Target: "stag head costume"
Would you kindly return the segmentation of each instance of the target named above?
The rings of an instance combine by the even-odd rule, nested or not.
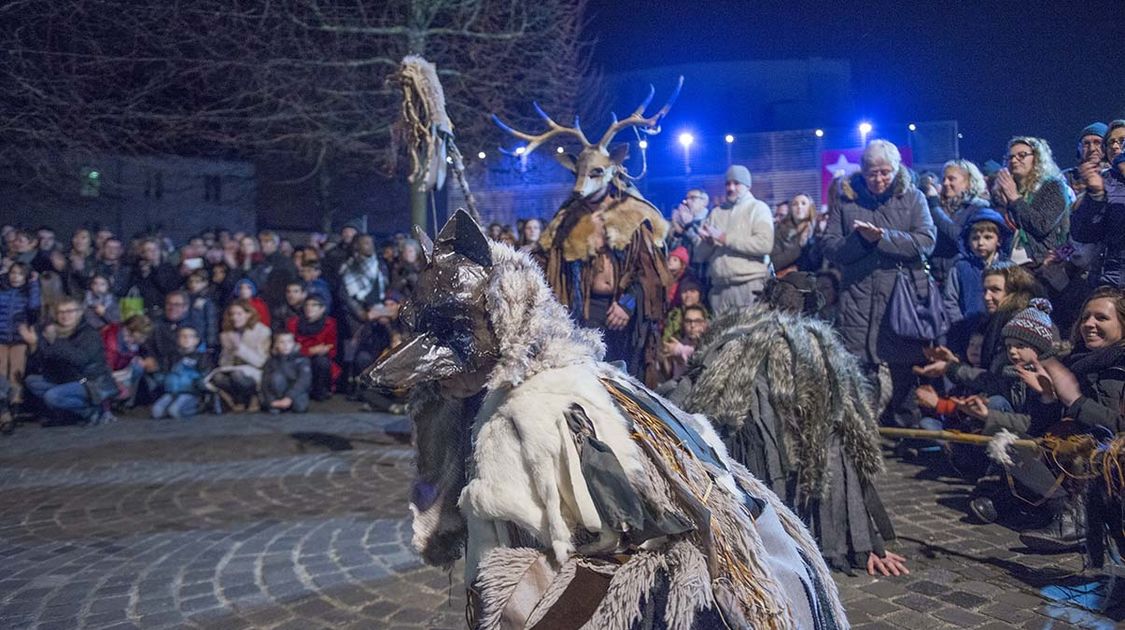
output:
[[[405,310],[415,339],[368,371],[370,382],[384,386],[415,385],[411,407],[415,428],[418,474],[412,495],[414,545],[427,562],[447,567],[464,554],[473,626],[481,628],[839,628],[847,624],[834,584],[808,531],[769,489],[732,460],[705,417],[688,415],[601,359],[605,351],[598,332],[577,327],[547,286],[539,267],[528,255],[486,239],[467,213],[459,210],[427,251],[421,287]]]
[[[573,127],[563,127],[534,105],[549,129],[537,136],[513,130],[493,115],[493,120],[506,132],[527,143],[519,153],[522,159],[552,137],[567,136],[575,138],[583,145],[579,155],[557,154],[557,158],[576,178],[572,193],[541,233],[538,252],[545,267],[547,281],[558,299],[581,324],[604,329],[609,359],[626,361],[629,372],[653,386],[658,380],[659,323],[664,319],[664,289],[671,281],[662,247],[669,227],[659,211],[643,198],[623,164],[628,154],[628,144],[609,146],[616,134],[631,127],[651,135],[660,132],[659,124],[679,94],[683,80],[681,76],[674,92],[663,108],[649,118],[643,115],[654,95],[652,88],[646,100],[628,117],[614,122],[596,144],[588,141],[576,118]],[[625,330],[611,330],[606,326],[607,312],[615,303],[631,314]]]

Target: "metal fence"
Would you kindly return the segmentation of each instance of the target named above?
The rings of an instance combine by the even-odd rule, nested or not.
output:
[[[818,205],[827,202],[821,199],[822,151],[862,147],[864,139],[857,129],[826,128],[821,130],[809,129],[732,135],[730,143],[725,136],[695,137],[687,148],[672,134],[650,137],[647,151],[648,173],[637,185],[645,196],[668,216],[688,188],[702,188],[715,198],[721,196],[725,169],[732,163],[746,165],[752,173],[754,196],[772,205],[801,193],[809,194]],[[568,196],[574,178],[552,159],[554,147],[545,146],[525,160],[500,154],[470,164],[468,176],[482,216],[488,221],[512,224],[519,218],[550,217]],[[932,121],[873,128],[866,138],[884,138],[909,151],[915,171],[938,170],[945,161],[959,157],[957,121]],[[636,140],[622,133],[622,138],[633,139],[628,166],[631,172],[640,172],[641,164]],[[449,188],[448,207],[452,209],[465,204],[456,186]]]

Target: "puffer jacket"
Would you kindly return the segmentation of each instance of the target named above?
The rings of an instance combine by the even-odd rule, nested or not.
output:
[[[204,377],[211,369],[210,361],[208,355],[203,352],[194,352],[186,354],[180,354],[173,362],[170,370],[163,375],[162,384],[165,392],[171,394],[198,394],[204,391],[202,382]]]
[[[847,349],[867,363],[900,363],[913,364],[921,361],[921,344],[907,341],[894,334],[887,321],[887,313],[899,266],[909,269],[916,286],[926,286],[927,279],[920,257],[929,255],[934,247],[936,231],[923,195],[912,183],[906,169],[901,166],[888,192],[878,197],[870,193],[860,172],[843,182],[839,201],[830,209],[827,227],[821,242],[824,257],[839,268],[842,276],[838,310],[838,328]],[[856,220],[870,222],[885,231],[882,239],[871,244],[852,228]]]
[[[1095,197],[1088,192],[1075,204],[1071,219],[1072,236],[1076,241],[1103,245],[1101,257],[1095,270],[1098,285],[1108,285],[1120,289],[1125,287],[1125,175],[1116,169],[1108,169],[1102,173],[1105,189],[1103,193]]]
[[[39,284],[37,280],[28,280],[24,287],[14,288],[9,286],[6,281],[0,287],[0,343],[6,344],[17,343],[23,343],[18,331],[19,324],[23,323],[34,324],[41,305]]]
[[[963,353],[969,338],[986,313],[983,298],[982,276],[986,266],[985,261],[972,253],[970,242],[973,224],[986,221],[999,226],[1000,240],[998,254],[995,262],[1007,261],[1013,233],[999,213],[989,207],[978,208],[965,221],[959,240],[960,253],[943,285],[943,304],[953,326],[949,332],[947,345],[958,354]]]
[[[962,250],[961,243],[962,231],[970,217],[980,209],[990,207],[989,200],[978,197],[965,197],[950,215],[942,206],[940,198],[936,196],[927,197],[928,207],[937,232],[937,237],[934,249],[930,256],[931,270],[938,283],[944,283]]]

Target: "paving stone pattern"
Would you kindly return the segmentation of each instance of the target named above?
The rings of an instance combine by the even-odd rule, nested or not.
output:
[[[406,506],[412,469],[410,448],[383,432],[394,417],[350,412],[343,402],[335,402],[303,417],[231,416],[168,422],[127,419],[104,428],[20,426],[15,434],[0,440],[0,629],[255,628],[306,630],[312,628],[464,628],[464,598],[459,566],[448,572],[423,566],[409,548],[410,527]],[[973,525],[962,516],[967,487],[916,465],[893,462],[881,486],[902,538],[897,548],[911,558],[912,575],[902,580],[839,575],[838,582],[856,628],[1111,628],[1121,620],[1121,605],[1105,614],[1105,572],[1083,571],[1079,555],[1036,556],[1023,554],[1015,533],[1005,527]]]

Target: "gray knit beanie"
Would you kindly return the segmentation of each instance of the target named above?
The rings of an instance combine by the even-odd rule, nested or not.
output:
[[[725,174],[725,182],[735,182],[740,183],[748,187],[752,187],[752,181],[750,172],[745,166],[739,165],[731,165],[727,170]]]

